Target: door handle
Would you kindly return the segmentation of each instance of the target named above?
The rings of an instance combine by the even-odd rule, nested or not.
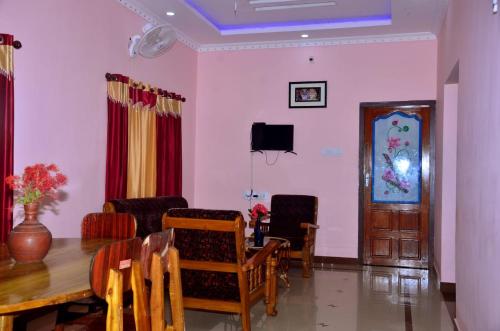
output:
[[[365,187],[369,187],[370,178],[370,174],[368,173],[366,173],[365,176]]]

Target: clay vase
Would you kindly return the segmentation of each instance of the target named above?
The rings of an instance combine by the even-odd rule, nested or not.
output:
[[[24,221],[11,230],[8,240],[8,245],[10,256],[15,259],[17,263],[30,263],[41,262],[48,252],[50,248],[52,240],[52,236],[50,232],[43,224],[39,223],[37,219],[39,206],[39,202],[37,202],[24,205],[25,215]]]

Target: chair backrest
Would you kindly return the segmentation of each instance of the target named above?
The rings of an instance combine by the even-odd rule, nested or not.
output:
[[[126,240],[114,242],[99,249],[92,259],[90,269],[90,283],[95,295],[105,300],[108,305],[106,324],[106,331],[119,331],[123,330],[123,292],[133,289],[135,329],[138,331],[150,331],[150,325],[146,313],[145,293],[146,294],[140,263],[142,240],[140,237]],[[142,313],[137,314],[138,311]]]
[[[103,299],[106,299],[108,279],[111,269],[121,272],[123,279],[123,292],[127,291],[131,289],[132,261],[140,261],[141,254],[142,240],[141,238],[134,238],[132,239],[124,240],[111,243],[100,248],[94,256],[91,262],[90,271],[90,283],[95,295]]]
[[[163,217],[163,229],[173,228],[175,232],[175,245],[180,255],[183,293],[185,297],[200,297],[214,299],[239,301],[240,297],[238,277],[238,271],[245,262],[244,233],[244,223],[242,215],[239,211],[223,210],[215,210],[183,208],[184,209],[170,209]],[[183,268],[188,264],[190,268]]]
[[[273,195],[271,199],[271,215],[270,220],[269,233],[271,236],[282,237],[303,242],[303,238],[306,233],[306,230],[300,228],[300,223],[308,223],[317,224],[317,212],[318,200],[316,196],[302,195]]]
[[[81,231],[82,239],[86,240],[91,239],[113,239],[117,240],[135,238],[137,225],[133,215],[126,213],[89,213],[83,219],[81,225]]]
[[[150,234],[143,242],[141,254],[141,264],[145,278],[151,280],[150,313],[152,330],[165,330],[165,320],[164,279],[164,274],[169,272],[169,291],[172,321],[172,325],[168,325],[168,330],[184,331],[184,311],[178,251],[173,245],[174,236],[173,229],[162,232]]]
[[[161,220],[164,213],[171,208],[187,208],[188,206],[186,199],[181,196],[162,196],[160,197],[124,199],[114,199],[105,203],[103,207],[104,211],[113,212],[122,212],[130,213],[135,216],[138,224],[137,232],[137,236],[144,238],[151,233],[161,232],[162,228]]]
[[[163,232],[159,232],[151,234],[143,240],[142,248],[141,253],[141,265],[145,279],[151,280],[151,267],[153,256],[156,252],[161,257],[162,267],[163,268],[162,272],[164,273],[168,272],[168,255],[167,253],[169,248],[174,246],[174,234],[173,230],[168,230]]]

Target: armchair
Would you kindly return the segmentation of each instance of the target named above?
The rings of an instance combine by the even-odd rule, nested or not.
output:
[[[273,195],[271,199],[271,214],[269,224],[263,227],[265,234],[270,236],[286,238],[290,241],[291,247],[290,257],[293,259],[298,259],[302,260],[303,270],[303,277],[307,278],[311,276],[312,266],[312,261],[314,254],[316,230],[320,228],[317,224],[317,216],[318,198],[314,196],[302,195]],[[249,222],[252,228],[255,222]]]
[[[174,228],[175,234],[175,246],[179,249],[184,308],[240,314],[243,331],[250,331],[251,327],[250,316],[250,306],[264,297],[267,315],[276,315],[277,286],[276,269],[276,253],[279,246],[279,242],[271,241],[262,249],[248,259],[245,257],[244,222],[241,213],[237,211],[225,211],[194,209],[170,209],[163,217],[163,230]]]

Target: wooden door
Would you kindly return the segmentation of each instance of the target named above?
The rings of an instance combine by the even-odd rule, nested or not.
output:
[[[429,238],[431,147],[430,122],[431,111],[434,107],[434,102],[418,102],[414,103],[361,104],[362,128],[361,166],[362,174],[362,196],[360,200],[362,213],[361,236],[363,250],[362,255],[364,264],[423,268],[427,268],[429,261]]]

